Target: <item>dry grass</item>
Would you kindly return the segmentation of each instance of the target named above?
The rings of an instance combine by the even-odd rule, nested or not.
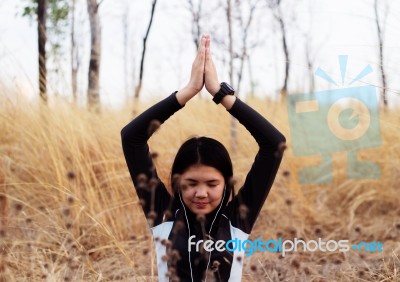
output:
[[[99,116],[59,101],[48,108],[28,104],[21,99],[13,103],[8,100],[0,101],[0,281],[156,281],[155,257],[148,227],[134,191],[121,149],[120,129],[131,120],[128,107],[118,112],[106,110]],[[286,108],[283,104],[257,100],[249,102],[286,135],[289,146],[273,187],[251,237],[267,239],[300,237],[309,240],[321,237],[326,241],[330,239],[348,239],[352,242],[379,241],[384,244],[384,253],[371,253],[350,251],[346,253],[292,253],[284,257],[274,253],[256,253],[245,261],[243,281],[398,281],[400,268],[400,201],[398,196],[400,179],[399,112],[386,110],[380,112],[383,141],[383,147],[364,150],[362,158],[373,160],[381,166],[382,174],[380,181],[359,180],[355,181],[347,179],[345,153],[334,154],[334,183],[330,185],[299,185],[296,172],[307,162],[318,162],[318,158],[295,158],[291,151]],[[230,123],[229,116],[222,107],[216,107],[212,102],[195,99],[163,125],[151,140],[151,148],[159,153],[157,165],[160,176],[166,181],[173,158],[179,145],[191,135],[206,135],[219,139],[230,149],[229,129]],[[232,155],[236,177],[241,184],[256,152],[256,144],[243,127],[238,126],[238,152]]]

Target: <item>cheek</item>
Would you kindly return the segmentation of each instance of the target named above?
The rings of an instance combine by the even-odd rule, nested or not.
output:
[[[182,199],[186,205],[193,197],[194,195],[194,189],[190,189],[186,188],[187,189],[181,189],[181,193]]]
[[[218,200],[222,198],[224,190],[224,186],[220,187],[217,187],[217,188],[210,191],[209,193],[209,197],[215,200]]]

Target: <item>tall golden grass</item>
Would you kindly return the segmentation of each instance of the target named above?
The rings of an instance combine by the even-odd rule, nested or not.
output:
[[[61,101],[54,101],[46,108],[19,99],[13,101],[2,99],[0,110],[0,281],[157,281],[154,251],[148,225],[141,209],[122,153],[120,131],[131,119],[129,106],[119,111],[103,109],[100,116]],[[381,110],[380,115],[383,143],[382,147],[363,150],[360,158],[374,161],[380,165],[382,172],[380,180],[351,180],[347,178],[345,153],[333,154],[334,183],[330,185],[299,185],[296,172],[306,163],[318,163],[318,158],[293,157],[285,104],[263,100],[252,100],[247,102],[259,111],[287,137],[288,147],[274,184],[250,238],[274,239],[281,237],[285,239],[302,238],[306,240],[321,238],[325,241],[347,239],[351,242],[378,241],[384,244],[384,252],[371,253],[350,251],[346,253],[294,252],[285,256],[275,253],[256,253],[244,261],[243,281],[398,281],[400,268],[400,214],[399,185],[400,181],[399,110]],[[216,138],[230,148],[230,116],[224,109],[205,99],[195,98],[165,123],[150,140],[151,151],[159,153],[155,163],[163,182],[168,183],[169,170],[176,152],[182,142],[192,135],[205,135]],[[257,150],[256,144],[248,132],[240,124],[238,132],[237,152],[232,155],[238,186],[242,183]],[[140,111],[146,108],[148,104],[140,106]]]

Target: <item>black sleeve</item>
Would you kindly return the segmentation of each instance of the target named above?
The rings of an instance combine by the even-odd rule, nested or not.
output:
[[[255,139],[258,144],[259,149],[251,168],[247,175],[243,185],[232,201],[228,204],[227,211],[231,219],[232,225],[240,229],[249,234],[253,227],[259,213],[268,195],[273,183],[283,156],[280,147],[282,142],[286,142],[285,137],[276,128],[257,112],[239,99],[236,99],[235,103],[229,111],[251,134]]]
[[[154,219],[153,226],[161,224],[164,211],[168,208],[171,198],[165,186],[159,178],[151,156],[147,142],[157,126],[160,125],[182,107],[176,99],[176,91],[168,97],[154,105],[135,118],[121,130],[122,147],[125,158],[132,180],[139,198],[142,202],[144,213]],[[150,212],[156,212],[152,214],[149,215]]]

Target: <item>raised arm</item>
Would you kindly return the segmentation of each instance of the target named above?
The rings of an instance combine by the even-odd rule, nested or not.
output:
[[[259,149],[251,168],[247,175],[244,183],[238,193],[230,204],[230,211],[235,213],[231,215],[232,220],[232,224],[249,234],[268,195],[274,181],[283,156],[283,152],[286,140],[284,136],[275,127],[256,111],[239,99],[236,100],[229,112],[251,133],[258,145]]]
[[[163,183],[159,179],[156,169],[151,156],[147,142],[156,128],[182,107],[179,103],[174,92],[168,97],[150,108],[141,114],[124,127],[121,131],[122,148],[129,171],[138,196],[141,201],[145,215],[150,217],[154,217],[154,225],[161,223],[163,214],[167,208],[171,198]],[[156,214],[149,215],[152,210]]]
[[[139,198],[142,203],[145,215],[153,219],[153,226],[161,223],[164,211],[168,208],[171,197],[166,189],[164,184],[159,179],[147,142],[157,127],[163,123],[172,115],[181,108],[194,96],[203,88],[204,82],[205,38],[206,37],[202,36],[198,51],[193,63],[189,83],[182,89],[173,93],[168,97],[154,105],[141,114],[124,127],[121,131],[122,148],[131,177]]]
[[[249,234],[266,199],[272,186],[280,164],[286,139],[276,128],[257,112],[233,95],[227,95],[222,99],[221,104],[248,130],[258,143],[259,149],[252,166],[247,176],[244,184],[235,197],[228,205],[227,209],[233,226],[239,228]],[[205,83],[205,87],[213,97],[219,91],[220,87],[215,66],[213,62],[210,50],[210,38],[206,37]]]

